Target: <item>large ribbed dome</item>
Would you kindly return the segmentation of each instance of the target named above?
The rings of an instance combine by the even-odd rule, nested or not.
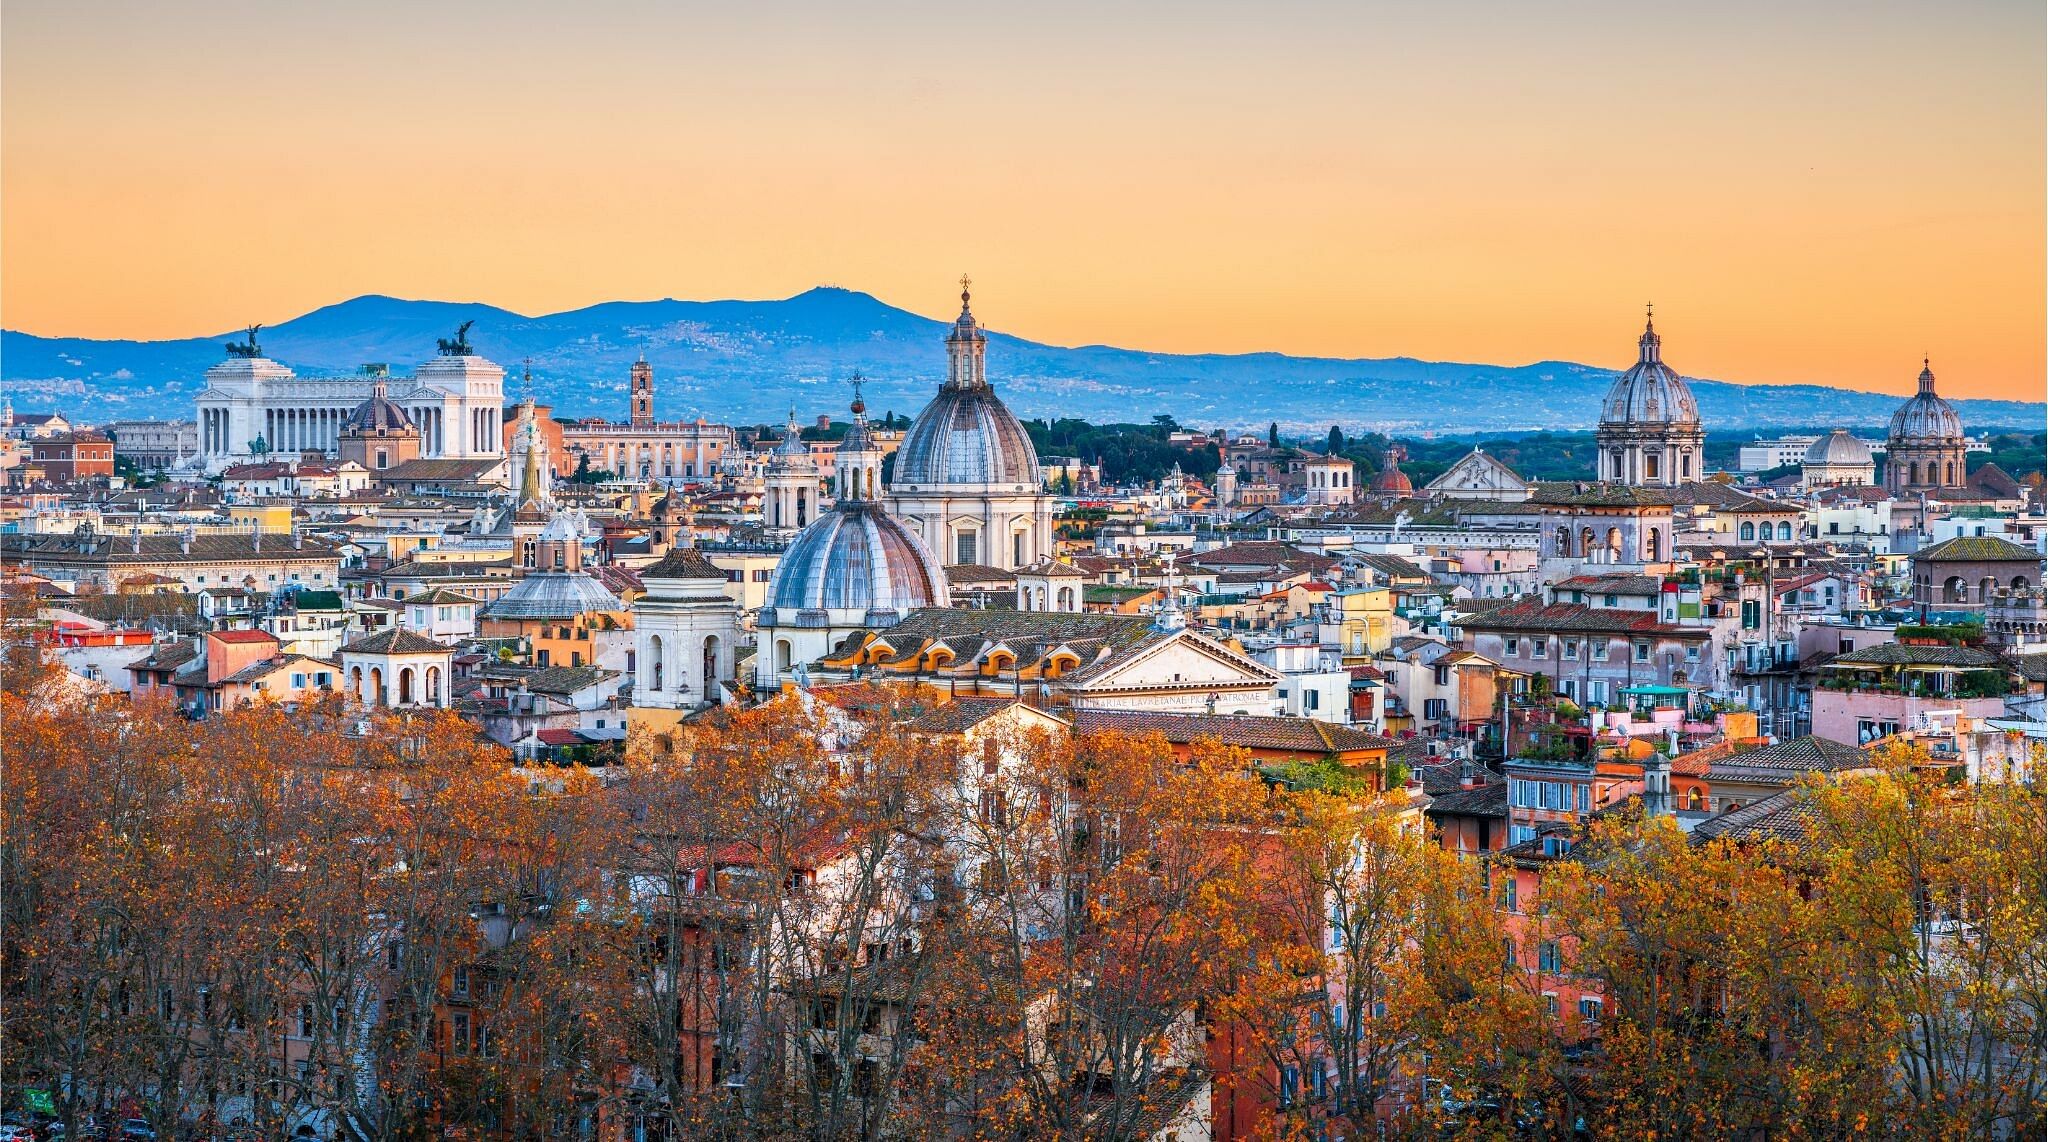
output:
[[[1934,392],[1935,379],[1930,366],[1925,363],[1918,380],[1919,391],[1896,411],[1890,421],[1889,435],[1892,440],[1960,439],[1963,435],[1963,426],[1959,416],[1947,401]]]
[[[1873,463],[1873,454],[1868,445],[1844,429],[1837,428],[1828,435],[1819,439],[1806,450],[1803,463],[1817,465],[1867,465]]]
[[[1648,323],[1639,341],[1639,361],[1613,382],[1603,404],[1601,424],[1615,426],[1650,425],[1699,425],[1700,416],[1695,399],[1683,377],[1661,361],[1661,341],[1652,323]]]
[[[1043,479],[1030,437],[988,384],[984,365],[987,337],[970,311],[963,277],[962,310],[947,335],[948,372],[937,396],[919,415],[897,451],[891,488],[1008,485],[1037,490]]]
[[[988,385],[945,386],[911,426],[896,454],[892,485],[1023,485],[1036,489],[1042,480],[1034,447],[1023,427]]]
[[[874,501],[844,501],[815,520],[797,535],[779,562],[769,593],[769,607],[816,611],[853,610],[903,613],[915,608],[946,604],[948,592],[942,567],[924,543]]]

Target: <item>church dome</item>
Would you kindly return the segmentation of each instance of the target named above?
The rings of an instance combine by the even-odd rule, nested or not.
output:
[[[1412,481],[1397,467],[1390,466],[1374,476],[1370,489],[1374,495],[1407,497],[1413,494]]]
[[[971,312],[963,278],[962,309],[947,337],[948,375],[935,399],[921,412],[905,436],[896,454],[892,487],[1020,485],[1035,491],[1042,485],[1042,472],[1028,434],[986,381],[984,353],[987,338]]]
[[[1828,435],[1819,439],[1806,450],[1803,463],[1810,465],[1869,465],[1873,463],[1873,454],[1868,445],[1844,429],[1837,428]]]
[[[564,620],[595,612],[620,612],[628,609],[624,603],[590,575],[581,571],[557,572],[533,572],[523,578],[507,593],[488,604],[484,613],[491,618]]]
[[[809,524],[791,543],[778,564],[769,592],[769,607],[816,611],[892,612],[897,617],[914,608],[946,604],[948,592],[940,562],[911,531],[874,501],[844,501]]]
[[[1928,364],[1924,362],[1916,394],[1896,411],[1890,421],[1889,436],[1891,440],[1958,439],[1963,436],[1962,422],[1952,406],[1934,391],[1935,379]]]
[[[1614,381],[1602,405],[1601,422],[1604,426],[1649,426],[1668,425],[1697,426],[1701,418],[1695,399],[1685,379],[1661,360],[1661,340],[1650,321],[1639,341],[1639,361]]]
[[[388,399],[386,382],[380,379],[374,383],[371,397],[351,412],[344,430],[367,435],[388,435],[396,433],[417,431],[405,410]]]
[[[1034,445],[1020,423],[987,384],[961,387],[946,386],[922,412],[907,433],[896,455],[892,485],[1025,485],[1035,490],[1042,480]]]

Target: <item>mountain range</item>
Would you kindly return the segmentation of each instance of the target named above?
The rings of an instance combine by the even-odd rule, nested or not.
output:
[[[261,330],[262,353],[307,376],[342,375],[374,361],[404,375],[466,320],[476,351],[508,368],[507,395],[520,395],[522,367],[530,367],[534,395],[561,416],[625,417],[628,365],[643,355],[656,369],[658,415],[746,423],[781,420],[793,404],[800,417],[844,413],[851,374],[864,374],[869,409],[911,414],[924,405],[944,368],[943,338],[949,323],[908,312],[857,291],[821,286],[784,300],[612,302],[531,318],[492,305],[361,296]],[[1417,360],[1298,357],[1279,353],[1167,354],[1096,345],[1063,348],[991,332],[988,373],[1019,416],[1139,422],[1164,412],[1191,426],[1260,427],[1270,421],[1307,431],[1327,426],[1435,433],[1590,428],[1615,369],[1562,361],[1506,366]],[[58,411],[88,420],[189,417],[205,372],[242,333],[166,341],[92,340],[0,331],[0,376],[17,411]],[[1699,379],[1691,383],[1709,430],[1883,425],[1901,397],[1805,384],[1749,385]],[[2045,405],[2033,401],[1955,400],[1966,425],[2040,426]]]

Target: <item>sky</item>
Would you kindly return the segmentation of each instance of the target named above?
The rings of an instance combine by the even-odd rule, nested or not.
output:
[[[2044,398],[2044,7],[2038,0],[1617,2],[1465,0],[970,4],[385,2],[333,4],[9,0],[0,12],[0,323],[45,335],[145,338],[210,335],[367,293],[492,303],[533,315],[615,299],[781,297],[832,283],[945,318],[968,271],[984,323],[1037,341],[1163,350],[1626,365],[1650,300],[1670,363],[1693,376],[1909,392],[1926,352],[1950,396]]]

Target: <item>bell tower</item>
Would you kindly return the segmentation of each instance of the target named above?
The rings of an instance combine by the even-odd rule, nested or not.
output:
[[[651,365],[642,357],[631,366],[630,381],[630,425],[636,429],[651,429],[654,424],[654,385]]]

